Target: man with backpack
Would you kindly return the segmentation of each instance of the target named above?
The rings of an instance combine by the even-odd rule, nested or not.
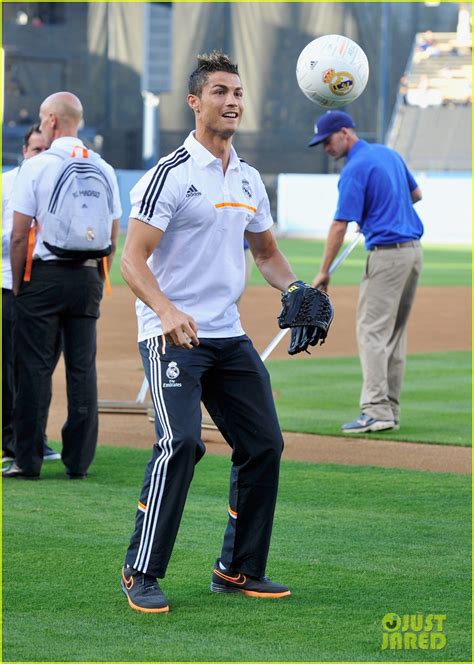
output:
[[[15,182],[12,200],[14,217],[10,251],[17,326],[15,363],[17,382],[17,394],[14,422],[17,444],[15,461],[2,472],[3,478],[38,479],[43,459],[43,432],[48,416],[57,334],[62,333],[67,385],[68,415],[62,430],[62,459],[69,479],[84,479],[95,454],[98,430],[96,362],[96,326],[103,289],[103,278],[107,277],[114,253],[121,211],[117,180],[112,167],[92,151],[87,150],[77,134],[83,116],[82,103],[70,92],[59,92],[49,96],[40,107],[40,129],[48,149],[36,158],[24,163]]]

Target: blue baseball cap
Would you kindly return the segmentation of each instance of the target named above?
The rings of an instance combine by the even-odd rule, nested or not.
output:
[[[315,146],[322,142],[332,134],[343,128],[355,128],[355,123],[352,117],[343,111],[335,110],[333,111],[328,111],[324,114],[315,122],[314,131],[315,135],[308,145],[308,147]]]

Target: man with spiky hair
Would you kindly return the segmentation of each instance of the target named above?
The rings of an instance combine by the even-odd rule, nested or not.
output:
[[[195,116],[196,128],[176,151],[165,157],[138,182],[131,193],[132,212],[122,259],[122,274],[137,298],[139,347],[155,410],[156,441],[146,471],[137,511],[134,530],[123,567],[121,585],[133,610],[156,613],[169,611],[168,602],[156,579],[164,577],[175,541],[194,468],[206,450],[201,438],[201,398],[233,450],[227,523],[222,549],[211,576],[211,591],[277,599],[291,594],[288,587],[272,582],[265,574],[277,493],[280,459],[283,446],[267,371],[241,325],[236,303],[245,285],[244,235],[260,271],[272,286],[284,292],[297,278],[278,248],[271,230],[273,224],[267,195],[258,171],[239,159],[231,142],[244,112],[243,89],[237,66],[223,53],[216,51],[198,57],[198,65],[190,76],[187,102]]]

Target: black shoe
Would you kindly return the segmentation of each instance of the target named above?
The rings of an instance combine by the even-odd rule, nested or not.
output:
[[[168,612],[169,606],[165,596],[159,586],[155,577],[144,574],[132,568],[123,568],[121,578],[121,588],[126,595],[131,608],[141,612],[153,613]]]
[[[218,563],[212,573],[210,588],[212,592],[227,593],[232,593],[239,592],[247,596],[266,598],[280,598],[291,595],[289,588],[283,585],[272,582],[267,576],[258,578],[250,577],[242,573],[222,571]]]
[[[60,460],[61,458],[61,454],[57,452],[45,444],[44,447],[43,456],[43,460],[46,461]]]
[[[66,471],[66,473],[67,479],[72,480],[85,480],[87,477],[87,473],[71,473]]]
[[[2,470],[2,478],[7,478],[27,480],[39,480],[39,475],[29,474],[26,473],[13,461],[10,465],[3,469]]]

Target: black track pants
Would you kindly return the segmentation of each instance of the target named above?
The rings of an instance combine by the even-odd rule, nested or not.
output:
[[[95,359],[96,355],[96,328],[103,285],[97,269],[74,264],[34,260],[31,281],[23,284],[15,302],[16,331],[15,338],[15,382],[16,394],[14,418],[16,441],[16,459],[21,468],[28,474],[39,474],[43,460],[44,437],[52,389],[52,375],[58,359],[58,341],[62,333],[63,350],[66,372],[68,407],[67,419],[62,429],[62,460],[68,472],[79,474],[86,472],[93,459],[97,445],[98,425],[97,385]]]
[[[279,467],[283,441],[275,410],[268,373],[247,336],[224,339],[200,339],[200,346],[189,350],[165,344],[161,336],[140,343],[140,350],[155,409],[155,425],[157,438],[152,457],[147,465],[136,518],[135,528],[126,557],[126,563],[140,571],[160,578],[164,577],[174,544],[195,465],[203,456],[205,447],[201,439],[201,398],[233,450],[227,526],[220,558],[230,569],[258,577],[264,575],[270,542],[278,485]]]

